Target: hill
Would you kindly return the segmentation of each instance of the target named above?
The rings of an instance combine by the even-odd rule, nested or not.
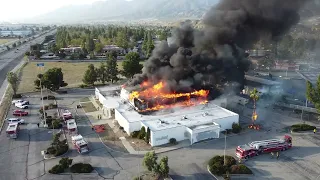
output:
[[[200,19],[208,9],[220,0],[147,0],[133,0],[129,1],[125,0],[108,0],[106,1],[102,1],[96,2],[90,5],[80,5],[66,6],[49,13],[23,21],[29,22],[46,23],[86,23],[91,22],[114,21],[128,21],[145,20],[186,19]]]

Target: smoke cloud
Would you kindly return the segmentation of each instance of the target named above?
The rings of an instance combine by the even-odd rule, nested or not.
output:
[[[134,86],[144,81],[148,81],[155,84],[162,80],[166,82],[168,91],[188,91],[192,89],[223,87],[226,83],[230,83],[234,82],[239,85],[239,91],[243,89],[245,81],[244,74],[249,69],[250,63],[244,50],[250,47],[261,38],[267,38],[272,39],[281,36],[288,31],[291,27],[299,22],[299,11],[308,0],[221,0],[218,4],[210,9],[204,16],[202,21],[204,25],[203,29],[196,30],[188,23],[182,23],[180,27],[174,30],[171,43],[164,41],[159,44],[153,52],[151,57],[145,63],[143,69],[142,74],[137,75],[126,85]]]

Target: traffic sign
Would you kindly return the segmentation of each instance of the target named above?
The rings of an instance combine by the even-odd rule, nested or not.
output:
[[[44,63],[37,63],[37,67],[44,67]]]

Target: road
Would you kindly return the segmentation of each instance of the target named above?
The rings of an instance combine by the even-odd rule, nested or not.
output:
[[[6,52],[0,55],[0,98],[2,98],[2,97],[5,92],[7,86],[6,77],[7,73],[13,70],[21,61],[26,51],[29,50],[30,46],[30,45],[34,44],[39,43],[45,39],[43,38],[47,35],[52,34],[55,30],[52,33],[52,31],[39,37],[16,48]]]

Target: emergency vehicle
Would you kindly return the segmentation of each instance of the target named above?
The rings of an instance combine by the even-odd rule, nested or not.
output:
[[[20,123],[10,123],[8,126],[6,131],[7,137],[15,139],[18,137],[19,129],[20,131],[19,124]]]
[[[89,151],[88,144],[85,140],[81,135],[75,135],[77,136],[72,136],[71,138],[75,148],[77,149],[78,153],[83,154],[81,153],[85,153]]]
[[[70,119],[65,123],[67,123],[67,127],[69,134],[77,134],[77,125],[75,121],[75,119]]]
[[[70,111],[66,110],[62,113],[62,117],[64,121],[68,120],[73,118],[72,113]]]
[[[272,139],[260,141],[255,141],[248,144],[238,146],[236,149],[236,156],[240,159],[247,159],[254,156],[257,156],[263,153],[269,153],[279,151],[284,151],[291,148],[292,146],[292,139],[290,136],[286,135],[283,138],[279,139]]]

